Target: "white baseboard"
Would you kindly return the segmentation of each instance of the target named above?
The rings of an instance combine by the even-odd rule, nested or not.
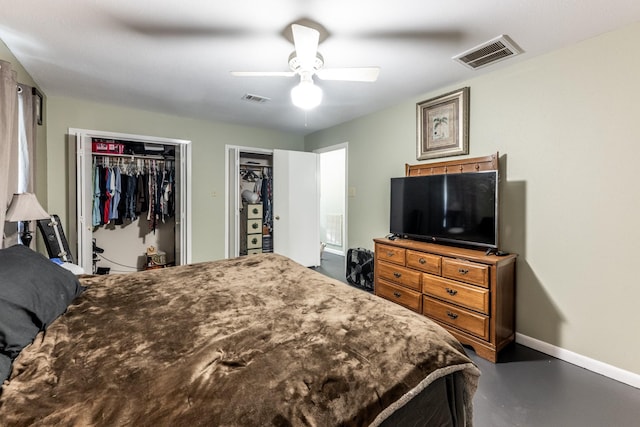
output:
[[[582,355],[516,332],[516,342],[525,346],[596,373],[640,389],[640,375],[616,367]]]

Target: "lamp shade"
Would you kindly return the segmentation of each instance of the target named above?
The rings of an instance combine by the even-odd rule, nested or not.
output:
[[[311,79],[302,79],[300,83],[291,90],[291,98],[294,105],[302,109],[307,110],[317,107],[321,103],[323,94],[321,88],[315,85]]]
[[[49,218],[50,216],[41,206],[33,193],[17,193],[14,194],[6,214],[5,221],[11,222],[28,221]]]

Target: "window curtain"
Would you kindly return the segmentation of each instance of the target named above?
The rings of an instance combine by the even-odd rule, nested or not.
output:
[[[5,223],[5,215],[13,194],[17,189],[17,169],[18,153],[17,149],[18,121],[17,109],[18,105],[17,95],[17,74],[12,68],[10,62],[0,61],[0,176],[0,224],[4,230],[1,248],[10,246],[4,237],[8,234],[9,239],[15,232],[15,224]]]
[[[18,192],[34,192],[35,170],[35,139],[36,131],[35,108],[34,96],[32,92],[32,87],[18,83],[18,187]]]
[[[18,242],[18,224],[5,222],[6,211],[15,192],[34,192],[36,123],[35,114],[35,102],[31,87],[17,83],[17,75],[9,62],[0,60],[0,222],[3,226],[3,235],[1,247],[8,247]],[[32,225],[31,229],[36,230]]]

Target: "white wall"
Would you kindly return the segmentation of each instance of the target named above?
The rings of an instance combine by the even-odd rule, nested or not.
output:
[[[637,328],[640,323],[640,286],[637,279],[640,197],[636,167],[640,158],[640,140],[636,126],[640,113],[637,103],[640,90],[639,23],[593,39],[477,77],[470,71],[470,79],[407,101],[389,109],[307,136],[304,143],[309,150],[349,140],[349,186],[356,187],[356,195],[349,203],[349,246],[374,247],[371,239],[388,233],[389,177],[404,175],[404,163],[415,163],[415,103],[464,86],[470,86],[470,158],[500,152],[502,175],[501,248],[519,254],[517,269],[517,332],[631,372],[640,373],[640,345]]]
[[[346,148],[343,148],[320,153],[320,219],[320,240],[327,243],[327,249],[335,251],[335,253],[345,253],[346,251],[344,246],[346,237],[344,227],[341,225],[340,233],[335,233],[340,235],[340,244],[333,244],[326,238],[329,220],[329,215],[341,215],[343,222],[345,213],[345,194],[346,178],[345,174],[346,158]]]

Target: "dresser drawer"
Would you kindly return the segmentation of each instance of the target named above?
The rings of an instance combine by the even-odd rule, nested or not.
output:
[[[442,263],[442,276],[448,278],[485,287],[489,287],[489,266],[457,259],[443,258]]]
[[[247,245],[247,249],[253,249],[262,248],[262,234],[250,234],[246,236]]]
[[[388,245],[376,244],[376,255],[378,260],[386,261],[392,263],[401,265],[405,265],[405,255],[406,251],[405,249],[392,246]]]
[[[385,279],[394,283],[402,285],[415,290],[421,293],[421,277],[422,273],[403,267],[385,262],[379,262],[377,266],[378,271],[377,272],[378,277]]]
[[[376,284],[376,295],[397,303],[419,313],[421,312],[422,295],[419,293],[383,280],[379,280]]]
[[[422,311],[424,315],[444,323],[455,327],[485,340],[489,340],[489,317],[449,304],[441,302],[435,299],[423,295],[423,307]]]
[[[406,266],[436,275],[441,275],[441,271],[442,257],[440,256],[411,250],[407,250],[406,255]]]
[[[247,218],[250,219],[262,219],[263,217],[262,211],[263,207],[262,204],[249,204],[246,206],[247,212]]]
[[[489,314],[489,308],[490,294],[489,289],[465,284],[451,280],[426,274],[422,275],[422,292],[438,298],[485,314]]]
[[[262,219],[248,219],[247,222],[247,233],[250,234],[254,234],[258,233],[262,234]]]

